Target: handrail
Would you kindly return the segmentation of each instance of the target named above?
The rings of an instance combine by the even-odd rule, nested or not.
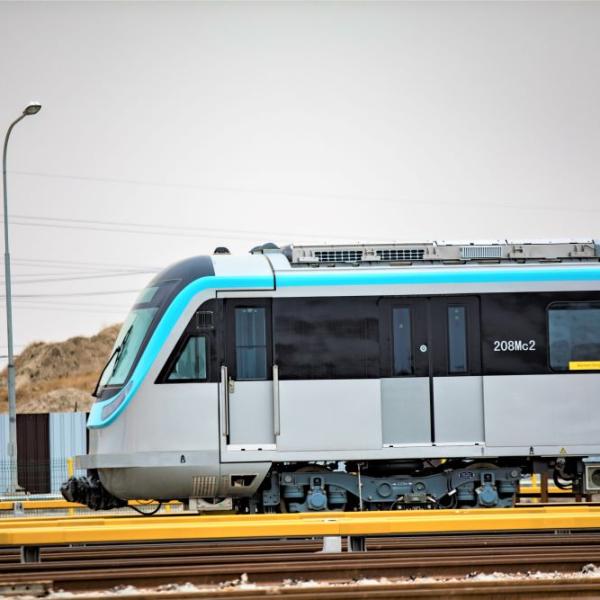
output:
[[[229,387],[228,368],[224,364],[221,368],[221,379],[222,393],[220,395],[222,434],[223,436],[228,437],[230,432],[229,411]]]
[[[274,364],[273,367],[273,413],[274,435],[279,437],[280,433],[280,403],[279,384],[279,380],[278,365]]]

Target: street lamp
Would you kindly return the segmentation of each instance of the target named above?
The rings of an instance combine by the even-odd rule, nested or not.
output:
[[[17,462],[16,392],[15,385],[15,372],[13,346],[12,309],[10,263],[8,221],[8,209],[7,176],[6,168],[7,162],[7,148],[10,135],[15,125],[27,116],[37,114],[41,108],[41,103],[30,103],[23,111],[22,115],[9,126],[5,137],[3,151],[3,167],[4,229],[5,251],[4,257],[5,267],[6,305],[7,329],[8,361],[7,373],[8,379],[9,423],[9,433],[8,452],[10,464],[10,470],[9,493],[16,493],[18,489]]]

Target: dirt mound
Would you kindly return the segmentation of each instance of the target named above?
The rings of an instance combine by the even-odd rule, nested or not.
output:
[[[18,409],[20,413],[37,413],[56,412],[89,411],[94,398],[91,397],[89,389],[86,391],[71,387],[58,389],[24,400],[18,399]]]
[[[92,337],[74,337],[62,342],[51,343],[35,342],[27,346],[15,359],[17,398],[17,412],[67,412],[75,410],[85,411],[89,409],[93,400],[90,394],[109,355],[121,325],[116,324],[104,329]],[[8,411],[6,369],[0,377],[0,412]]]

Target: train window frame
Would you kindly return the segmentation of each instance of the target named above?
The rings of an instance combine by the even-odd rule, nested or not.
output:
[[[195,382],[205,382],[208,378],[208,347],[207,336],[203,335],[189,335],[181,347],[171,365],[166,377],[166,383],[184,382],[188,383]],[[203,340],[202,357],[203,363],[203,367],[200,371],[204,370],[204,377],[187,377],[176,379],[171,378],[179,362],[193,340]]]
[[[600,361],[577,361],[568,360],[566,369],[561,369],[557,368],[552,365],[551,356],[551,352],[552,346],[550,334],[550,310],[568,310],[570,307],[573,310],[589,308],[600,310],[600,301],[594,300],[587,301],[583,300],[571,301],[565,300],[563,301],[557,301],[549,303],[546,307],[546,357],[547,367],[550,372],[560,374],[567,374],[571,375],[575,374],[592,373],[596,373],[600,372],[600,368],[596,369],[570,369],[568,365],[569,362],[600,362]]]
[[[161,371],[159,376],[156,381],[157,384],[177,384],[200,383],[205,383],[210,382],[211,360],[210,361],[211,351],[211,342],[209,336],[203,333],[190,332],[180,338],[173,351],[169,357]],[[170,379],[171,374],[183,352],[184,352],[189,342],[192,338],[204,338],[205,375],[205,377],[200,379],[196,378],[192,379]]]
[[[270,312],[266,306],[253,304],[241,304],[233,307],[232,316],[233,314],[233,333],[234,331],[233,349],[235,356],[235,379],[240,382],[249,381],[266,381],[270,380],[269,365],[270,335],[269,328]],[[238,342],[238,323],[237,318],[238,314],[243,314],[242,311],[249,311],[247,310],[262,311],[262,320],[264,340],[264,344],[243,345]],[[264,376],[260,377],[240,377],[240,356],[238,351],[244,348],[246,349],[251,348],[255,351],[264,348]]]
[[[279,298],[273,305],[273,329],[274,363],[278,365],[280,380],[327,380],[380,379],[383,372],[391,372],[392,366],[384,368],[391,360],[390,355],[391,324],[385,331],[382,325],[384,317],[387,323],[392,321],[388,305],[382,305],[380,296],[312,296],[304,297]],[[299,359],[297,352],[294,360],[290,360],[290,349],[301,349]],[[351,335],[345,324],[345,320],[350,320]]]
[[[409,304],[395,304],[391,306],[391,327],[392,331],[391,340],[391,363],[392,377],[408,377],[415,376],[415,355],[413,345],[414,347],[414,322],[412,306]],[[396,340],[395,317],[396,310],[404,310],[408,311],[409,339],[409,343],[408,347],[409,353],[410,371],[400,372],[396,370]]]
[[[446,332],[447,372],[449,376],[457,376],[468,375],[470,370],[469,333],[469,318],[470,316],[467,303],[448,303],[446,307]],[[464,336],[464,369],[453,369],[452,362],[451,339],[450,314],[451,310],[459,308],[463,310],[463,326],[462,333]]]
[[[134,304],[126,315],[126,320],[136,312],[154,309],[153,317],[149,322],[136,350],[132,355],[127,372],[123,371],[124,377],[121,383],[112,381],[114,374],[105,375],[109,368],[114,369],[114,362],[111,368],[110,363],[114,361],[116,354],[115,350],[121,341],[120,337],[124,330],[122,326],[117,336],[109,362],[105,365],[92,395],[98,398],[104,397],[105,390],[117,390],[122,388],[130,377],[139,362],[144,349],[147,345],[167,307],[165,300],[173,290],[180,279],[168,279],[143,289],[139,294]],[[152,294],[146,297],[146,290],[153,290]]]

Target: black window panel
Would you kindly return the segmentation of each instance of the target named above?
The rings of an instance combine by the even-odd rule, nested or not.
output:
[[[430,373],[430,351],[422,352],[420,348],[429,346],[428,331],[428,298],[424,297],[399,298],[395,297],[381,297],[378,302],[379,309],[380,369],[380,377],[384,378],[393,377],[427,377]]]
[[[274,325],[275,349],[280,378],[287,379],[329,379],[376,378],[380,376],[379,309],[378,298],[301,298],[279,299],[274,301]]]
[[[547,325],[546,311],[549,304],[561,298],[561,293],[545,293],[511,293],[482,295],[481,300],[481,341],[482,363],[485,375],[503,375],[540,374],[550,372],[547,356]],[[529,348],[532,340],[534,350],[504,351],[501,345],[503,341],[517,341],[526,342]]]
[[[217,353],[218,348],[217,335],[218,330],[223,328],[219,321],[222,311],[221,305],[212,299],[203,303],[192,317],[157,379],[156,383],[187,383],[195,381],[218,382],[221,374],[218,366],[219,360]],[[178,378],[172,375],[176,367],[177,362],[184,351],[190,338],[201,338],[205,340],[205,359],[204,376],[198,379]],[[199,326],[198,314],[211,314],[214,326],[212,329]]]
[[[262,307],[235,307],[235,342],[237,371],[235,376],[239,380],[262,380],[267,379],[267,345],[266,322],[266,309]]]
[[[457,376],[472,376],[481,374],[481,362],[480,313],[480,298],[473,296],[438,297],[429,298],[429,348],[427,353],[431,362],[431,373],[432,377]]]
[[[551,369],[558,371],[566,371],[571,369],[571,362],[592,362],[600,361],[600,304],[584,303],[552,304],[548,311],[549,360]]]
[[[456,373],[465,373],[467,370],[467,335],[466,312],[466,307],[461,305],[450,305],[447,310],[448,344],[448,372],[453,374]]]
[[[207,379],[207,345],[205,336],[198,337],[190,337],[182,349],[174,364],[168,377],[168,382],[179,381],[201,381]]]
[[[397,307],[393,309],[393,317],[392,321],[393,331],[393,347],[394,375],[404,375],[413,373],[412,339],[411,320],[411,311],[409,307]]]

